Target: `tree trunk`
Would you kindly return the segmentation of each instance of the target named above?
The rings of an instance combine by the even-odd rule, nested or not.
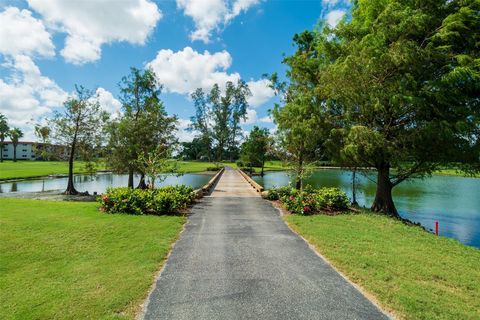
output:
[[[147,189],[147,184],[145,182],[145,174],[143,173],[141,173],[139,184],[138,183],[137,189],[141,189],[143,190]]]
[[[398,213],[395,207],[392,196],[392,190],[393,186],[390,180],[389,173],[390,169],[388,165],[377,168],[377,186],[375,199],[372,205],[371,210],[377,212],[382,212],[391,216],[395,217],[399,217]]]
[[[16,162],[17,161],[16,157],[16,153],[17,145],[15,144],[13,144],[13,162]]]
[[[4,140],[0,141],[0,162],[3,162],[3,155],[4,141],[2,141]]]
[[[352,202],[351,204],[356,206],[358,203],[356,199],[356,173],[357,169],[355,167],[352,172]]]
[[[73,164],[75,152],[75,143],[73,143],[71,149],[69,159],[69,169],[67,187],[66,191],[64,193],[68,195],[75,195],[79,192],[75,189],[73,179]]]
[[[129,168],[128,173],[128,188],[132,188],[133,189],[134,180],[133,179],[134,172],[133,169]]]
[[[296,178],[295,188],[298,190],[302,190],[302,180],[298,175]]]
[[[260,174],[262,178],[264,175],[264,163],[265,163],[264,159],[262,159],[261,173]]]

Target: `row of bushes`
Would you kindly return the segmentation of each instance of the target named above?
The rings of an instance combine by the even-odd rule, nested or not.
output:
[[[306,188],[302,191],[289,187],[283,187],[279,188],[269,189],[267,197],[270,200],[280,200],[291,213],[303,215],[308,215],[317,213],[323,211],[334,212],[347,210],[349,206],[349,199],[345,192],[337,188],[327,188],[313,189],[309,187]]]
[[[148,214],[157,215],[176,214],[181,210],[186,208],[189,204],[193,203],[195,196],[193,188],[181,184],[176,186],[169,186],[161,188],[144,190],[127,188],[111,188],[107,189],[106,193],[98,197],[101,204],[101,211],[108,213],[116,213],[142,215]]]

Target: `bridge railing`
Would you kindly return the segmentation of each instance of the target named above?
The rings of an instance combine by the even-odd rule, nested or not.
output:
[[[209,182],[202,187],[198,189],[194,190],[195,195],[197,199],[199,199],[203,197],[204,195],[209,193],[211,189],[215,184],[218,180],[223,172],[224,172],[225,168],[221,168],[209,181]]]
[[[239,172],[252,187],[258,192],[263,192],[264,190],[263,186],[260,185],[256,182],[249,176],[243,171],[239,169]]]

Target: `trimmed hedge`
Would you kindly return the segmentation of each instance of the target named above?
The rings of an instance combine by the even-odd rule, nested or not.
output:
[[[127,188],[110,188],[98,198],[101,205],[101,211],[108,213],[133,214],[136,215],[160,215],[177,214],[180,210],[184,209],[190,204],[194,202],[195,196],[193,188],[182,185],[170,186],[151,190],[151,189],[144,190]]]
[[[345,211],[349,206],[349,199],[346,194],[346,193],[337,188],[322,188],[317,190],[307,187],[302,191],[289,187],[282,187],[280,188],[273,188],[268,191],[267,199],[272,200],[280,200],[285,206],[287,210],[294,214],[309,215],[326,211],[333,212]]]

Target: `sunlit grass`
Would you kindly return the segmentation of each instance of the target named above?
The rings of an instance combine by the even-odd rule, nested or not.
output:
[[[398,221],[379,215],[366,213],[356,215],[327,216],[323,215],[307,216],[290,215],[285,218],[289,225],[317,247],[319,252],[329,259],[337,268],[376,297],[383,306],[405,319],[480,319],[480,249],[466,246],[455,240],[430,234],[417,227],[408,226]]]
[[[110,215],[99,212],[97,203],[80,203],[11,199],[0,199],[0,319],[98,319],[133,318],[138,306],[142,302],[154,280],[154,275],[160,268],[173,242],[177,237],[185,220],[185,217]]]

